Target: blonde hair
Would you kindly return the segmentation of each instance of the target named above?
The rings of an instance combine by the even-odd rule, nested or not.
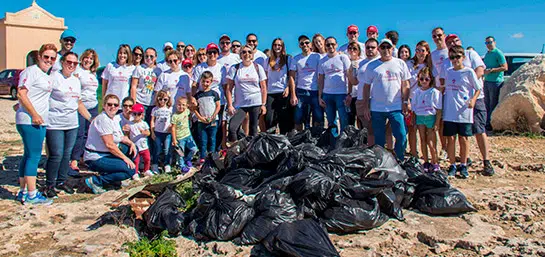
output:
[[[100,65],[99,60],[99,58],[95,50],[91,49],[87,49],[81,54],[80,61],[80,66],[83,61],[83,59],[91,55],[93,56],[93,63],[90,68],[90,71],[94,74]]]
[[[113,94],[109,94],[105,96],[103,100],[103,105],[105,105],[109,99],[113,99],[117,100],[118,104],[120,101],[119,97]]]
[[[117,53],[116,59],[116,63],[119,64],[119,54],[123,52],[125,52],[127,55],[127,60],[125,64],[126,65],[132,65],[133,63],[133,58],[132,51],[129,45],[125,44],[123,44],[119,46]]]
[[[320,51],[315,44],[315,39],[319,37],[320,37],[324,40],[324,44],[326,39],[325,38],[322,34],[318,33],[316,33],[312,38],[312,52],[321,53]]]
[[[194,62],[196,66],[197,65],[201,63],[199,59],[199,55],[202,54],[204,54],[206,57],[206,50],[203,48],[199,48],[196,52],[196,53],[193,57],[193,64]]]
[[[164,90],[160,90],[157,94],[155,98],[156,106],[158,106],[157,103],[158,103],[160,98],[164,98],[164,97],[168,98],[168,100],[166,104],[167,107],[171,107],[172,105],[172,100],[168,91]]]
[[[430,88],[435,86],[435,79],[432,73],[432,71],[430,67],[426,66],[419,71],[417,75],[417,82],[419,87],[423,86],[420,83],[420,77],[423,76],[428,76],[430,79]]]

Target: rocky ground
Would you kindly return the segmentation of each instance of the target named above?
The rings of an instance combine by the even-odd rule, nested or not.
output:
[[[472,147],[471,156],[476,162],[470,171],[471,177],[467,180],[452,180],[452,184],[461,190],[478,210],[478,212],[448,217],[433,217],[409,210],[404,211],[406,221],[402,222],[392,219],[380,228],[349,235],[329,235],[342,256],[420,256],[431,255],[454,256],[545,256],[545,138],[502,136],[497,135],[490,138],[492,148],[491,153],[497,173],[495,177],[484,177],[479,174],[481,164],[477,147]],[[129,256],[124,252],[123,243],[138,239],[134,227],[134,219],[126,205],[114,209],[110,204],[128,189],[111,191],[99,196],[87,194],[61,195],[52,206],[23,206],[13,200],[17,187],[17,165],[22,153],[22,145],[14,124],[14,113],[11,106],[16,102],[0,98],[0,187],[0,246],[0,256]],[[179,256],[250,256],[251,247],[241,247],[228,242],[198,243],[188,238],[180,237],[175,239]]]

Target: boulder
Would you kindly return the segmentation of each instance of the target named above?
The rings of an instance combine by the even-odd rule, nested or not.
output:
[[[512,74],[510,78],[505,82],[500,92],[499,104],[492,113],[491,124],[494,130],[510,130],[516,132],[527,132],[540,133],[543,129],[539,126],[545,114],[545,55],[538,55],[529,62],[525,64]]]

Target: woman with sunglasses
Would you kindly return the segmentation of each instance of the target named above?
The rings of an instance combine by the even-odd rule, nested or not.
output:
[[[132,57],[130,45],[123,44],[118,48],[116,61],[108,64],[104,70],[102,77],[103,80],[102,85],[102,97],[108,94],[112,94],[116,95],[119,99],[123,99],[129,95],[130,80],[135,68]]]
[[[91,49],[86,49],[80,57],[80,63],[73,75],[78,78],[81,84],[81,100],[83,104],[92,117],[93,118],[98,115],[98,106],[97,93],[98,83],[96,73],[96,71],[100,65],[98,56],[95,50]],[[75,177],[80,177],[79,172],[78,161],[83,157],[84,147],[87,137],[88,130],[91,123],[80,114],[78,114],[79,126],[76,142],[72,151],[71,156],[70,168],[68,171],[68,175]]]
[[[98,172],[101,175],[88,177],[85,181],[86,185],[96,194],[100,194],[105,192],[104,187],[108,185],[119,185],[121,181],[131,178],[135,173],[135,165],[133,161],[136,155],[137,151],[135,144],[124,134],[118,121],[115,117],[119,109],[119,99],[116,95],[110,94],[104,97],[103,112],[96,117],[91,123],[85,148],[84,159],[90,170]]]
[[[122,128],[122,130],[126,136],[130,131],[130,129],[129,124],[130,124],[132,120],[131,111],[135,103],[133,99],[131,97],[127,97],[122,100],[121,110],[115,118]]]
[[[205,49],[204,48],[200,48],[197,50],[197,54],[196,57],[197,62],[195,66],[196,66],[202,63],[205,63],[207,59],[207,54]]]
[[[195,67],[196,65],[197,60],[195,59],[197,58],[196,54],[196,50],[194,46],[190,44],[186,46],[183,53],[183,58],[186,59],[190,59],[192,62],[192,67]]]
[[[327,54],[325,46],[325,38],[322,34],[318,33],[312,37],[312,52],[318,53],[323,57]]]
[[[49,102],[49,122],[46,133],[46,144],[49,154],[46,166],[46,187],[43,191],[48,198],[53,198],[57,197],[57,191],[62,190],[69,194],[73,194],[74,190],[65,183],[67,177],[71,152],[75,144],[77,136],[79,123],[78,118],[78,111],[85,120],[90,121],[91,115],[83,104],[81,97],[81,84],[79,79],[72,75],[78,65],[78,55],[72,52],[69,52],[61,57],[61,70],[52,73],[52,87],[51,96]]]
[[[349,87],[352,87],[351,96],[351,101],[348,108],[346,108],[348,113],[348,125],[355,125],[356,121],[358,124],[359,129],[362,127],[360,123],[356,118],[356,103],[357,99],[358,83],[351,83],[357,81],[357,73],[360,66],[360,62],[364,59],[361,56],[362,50],[359,42],[350,42],[347,47],[347,52],[349,56],[351,63],[351,68],[347,72],[347,76],[349,79]]]
[[[144,120],[149,123],[151,120],[151,111],[153,108],[153,97],[155,86],[159,76],[163,71],[156,65],[157,55],[157,51],[153,48],[150,47],[145,50],[144,63],[140,65],[136,66],[132,76],[130,92],[130,97],[138,103],[143,105],[145,110],[145,115]]]
[[[249,114],[249,136],[256,136],[258,131],[258,123],[259,115],[265,115],[267,111],[265,105],[267,98],[266,75],[264,69],[258,64],[253,62],[253,48],[247,45],[242,47],[240,55],[242,62],[231,67],[226,77],[227,86],[226,93],[227,108],[230,115],[232,115],[228,129],[229,133],[228,137],[230,142],[236,141],[239,130],[247,114]],[[232,92],[234,88],[234,102]]]
[[[143,59],[143,55],[144,51],[142,47],[141,46],[137,46],[132,49],[133,60],[133,64],[135,67],[141,65]]]
[[[22,203],[35,204],[51,204],[52,202],[36,190],[36,179],[38,166],[41,156],[43,143],[46,133],[46,129],[49,112],[49,103],[52,87],[52,79],[47,73],[56,61],[57,49],[55,45],[51,44],[45,44],[40,47],[38,53],[37,64],[28,67],[21,72],[18,84],[18,90],[17,94],[19,107],[16,111],[16,126],[17,130],[21,136],[24,147],[24,152],[19,167],[19,181],[20,187],[16,199]]]
[[[182,75],[188,75],[180,69],[180,65],[179,52],[176,50],[172,50],[166,53],[166,61],[170,68],[171,69],[160,74],[155,87],[155,91],[165,90],[168,93],[172,100],[173,103],[178,92],[178,85],[180,81]],[[187,92],[188,88],[183,88]]]

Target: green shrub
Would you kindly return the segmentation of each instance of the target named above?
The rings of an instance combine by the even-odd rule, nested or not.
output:
[[[195,205],[196,205],[199,194],[194,192],[194,191],[191,179],[186,181],[179,184],[178,184],[175,190],[181,195],[182,199],[184,199],[186,206],[180,210],[186,212],[192,210]]]
[[[129,242],[124,244],[128,253],[129,253],[130,257],[173,257],[177,256],[176,244],[173,240],[169,240],[165,239],[165,238],[168,233],[165,231],[163,231],[159,238],[151,241],[147,238],[143,238],[135,242]]]

